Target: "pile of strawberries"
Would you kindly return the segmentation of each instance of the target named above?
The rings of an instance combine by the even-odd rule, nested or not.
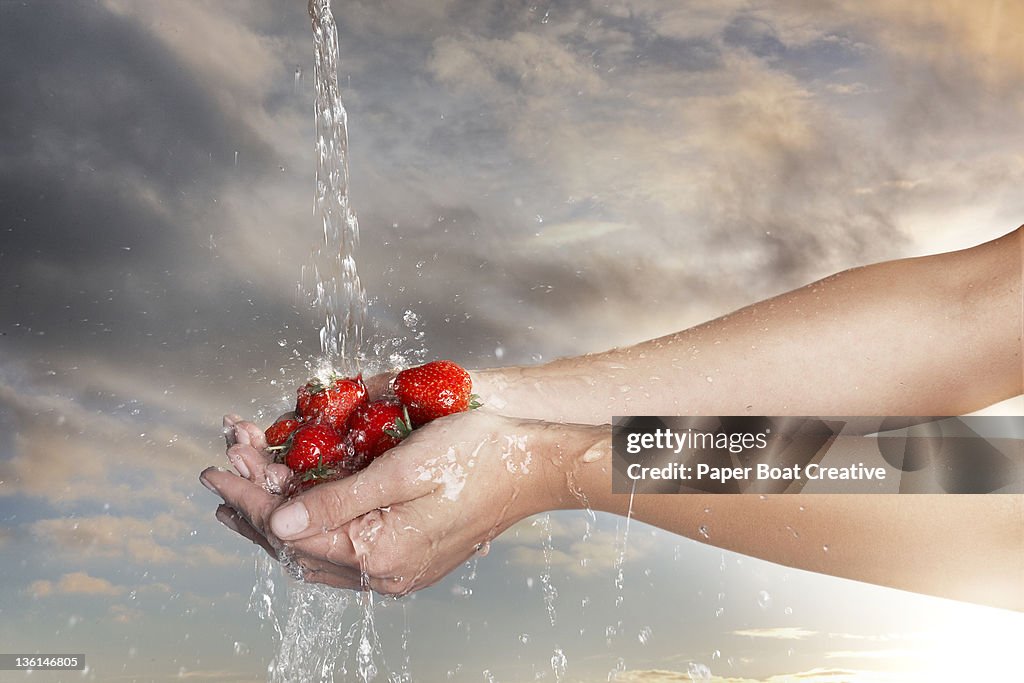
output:
[[[404,370],[395,377],[392,384],[394,397],[370,401],[361,376],[350,378],[334,377],[326,384],[318,379],[311,380],[298,389],[294,417],[281,419],[269,427],[265,433],[269,449],[274,452],[276,461],[285,463],[295,474],[290,495],[321,483],[345,477],[364,468],[374,459],[398,444],[415,429],[439,417],[479,407],[468,372],[454,362],[442,360]]]

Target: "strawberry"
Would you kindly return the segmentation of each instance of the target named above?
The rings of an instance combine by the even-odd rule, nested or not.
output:
[[[344,447],[341,434],[329,424],[319,423],[303,424],[291,435],[291,443],[284,452],[284,463],[295,472],[304,472],[320,466],[333,464],[342,460],[348,450]]]
[[[268,446],[275,447],[283,445],[293,433],[301,424],[298,420],[288,418],[276,422],[265,430],[266,441]]]
[[[471,393],[472,383],[468,372],[452,361],[440,360],[404,370],[395,377],[393,386],[396,396],[407,407],[414,426],[420,426],[440,417],[480,406]]]
[[[349,419],[346,442],[352,446],[353,465],[360,470],[367,465],[375,458],[396,445],[411,432],[412,428],[407,410],[400,404],[393,401],[381,400],[361,405],[355,409]]]
[[[333,378],[326,386],[318,379],[311,380],[298,389],[295,414],[302,422],[322,422],[330,424],[337,429],[343,429],[350,414],[359,405],[367,401],[367,392],[360,376],[353,378]]]

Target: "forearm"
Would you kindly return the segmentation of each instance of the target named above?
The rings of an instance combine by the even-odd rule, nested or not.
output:
[[[534,503],[542,509],[585,507],[625,516],[631,507],[633,518],[701,542],[790,567],[922,593],[1024,611],[1024,497],[1007,495],[949,496],[916,495],[847,495],[661,494],[612,494],[610,426],[559,425],[548,428],[550,461],[556,463]]]
[[[995,241],[964,251],[884,263],[847,271],[690,329],[630,347],[529,367],[476,372],[473,383],[486,402],[506,414],[558,421],[605,423],[615,414],[961,414],[1022,392],[1021,339],[1021,234],[1021,229]]]

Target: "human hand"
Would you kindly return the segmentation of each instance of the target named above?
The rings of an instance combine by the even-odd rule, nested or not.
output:
[[[217,507],[216,518],[225,526],[260,546],[274,559],[283,561],[294,574],[300,576],[305,572],[316,575],[318,582],[341,588],[360,588],[360,576],[358,570],[324,563],[315,558],[300,557],[270,532],[268,521],[270,514],[286,500],[282,493],[287,490],[293,473],[286,465],[275,463],[268,450],[263,430],[257,425],[234,415],[224,416],[224,431],[227,442],[227,458],[238,471],[238,475],[212,467],[202,472],[200,479],[206,487],[224,499],[225,503]]]
[[[273,466],[254,461],[252,449],[237,449],[228,457],[242,455],[253,482],[223,472],[203,474],[251,525],[237,530],[249,538],[255,529],[275,548],[286,547],[309,581],[357,587],[362,583],[382,593],[406,593],[433,584],[516,521],[539,511],[580,505],[566,483],[582,452],[608,434],[599,428],[511,419],[481,410],[441,418],[420,429],[355,476],[317,486],[276,509],[282,501],[255,484],[262,464],[266,481],[274,479]]]

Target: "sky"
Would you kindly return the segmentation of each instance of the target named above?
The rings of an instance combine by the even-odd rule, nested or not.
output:
[[[373,355],[455,359],[471,368],[534,362],[611,348],[678,330],[846,268],[974,245],[1024,223],[1024,81],[1023,4],[998,0],[586,1],[411,1],[337,2],[343,95],[349,114],[351,198],[362,229],[356,262],[370,301]],[[313,218],[312,44],[304,1],[0,0],[0,432],[1,641],[5,651],[85,652],[91,681],[263,681],[277,646],[272,625],[248,606],[260,573],[257,551],[213,521],[216,500],[195,481],[201,468],[222,463],[221,414],[232,411],[267,421],[287,406],[317,349],[316,323],[297,282],[318,240]],[[1021,616],[777,567],[615,518],[559,513],[519,524],[485,559],[416,596],[375,606],[380,661],[413,681],[606,681],[657,682],[699,679],[745,683],[1005,679],[1024,628]],[[280,614],[289,609],[287,578],[274,574]],[[345,624],[366,624],[365,612],[352,605]],[[36,674],[31,680],[80,680],[82,675]],[[992,411],[1024,414],[1020,398]]]

